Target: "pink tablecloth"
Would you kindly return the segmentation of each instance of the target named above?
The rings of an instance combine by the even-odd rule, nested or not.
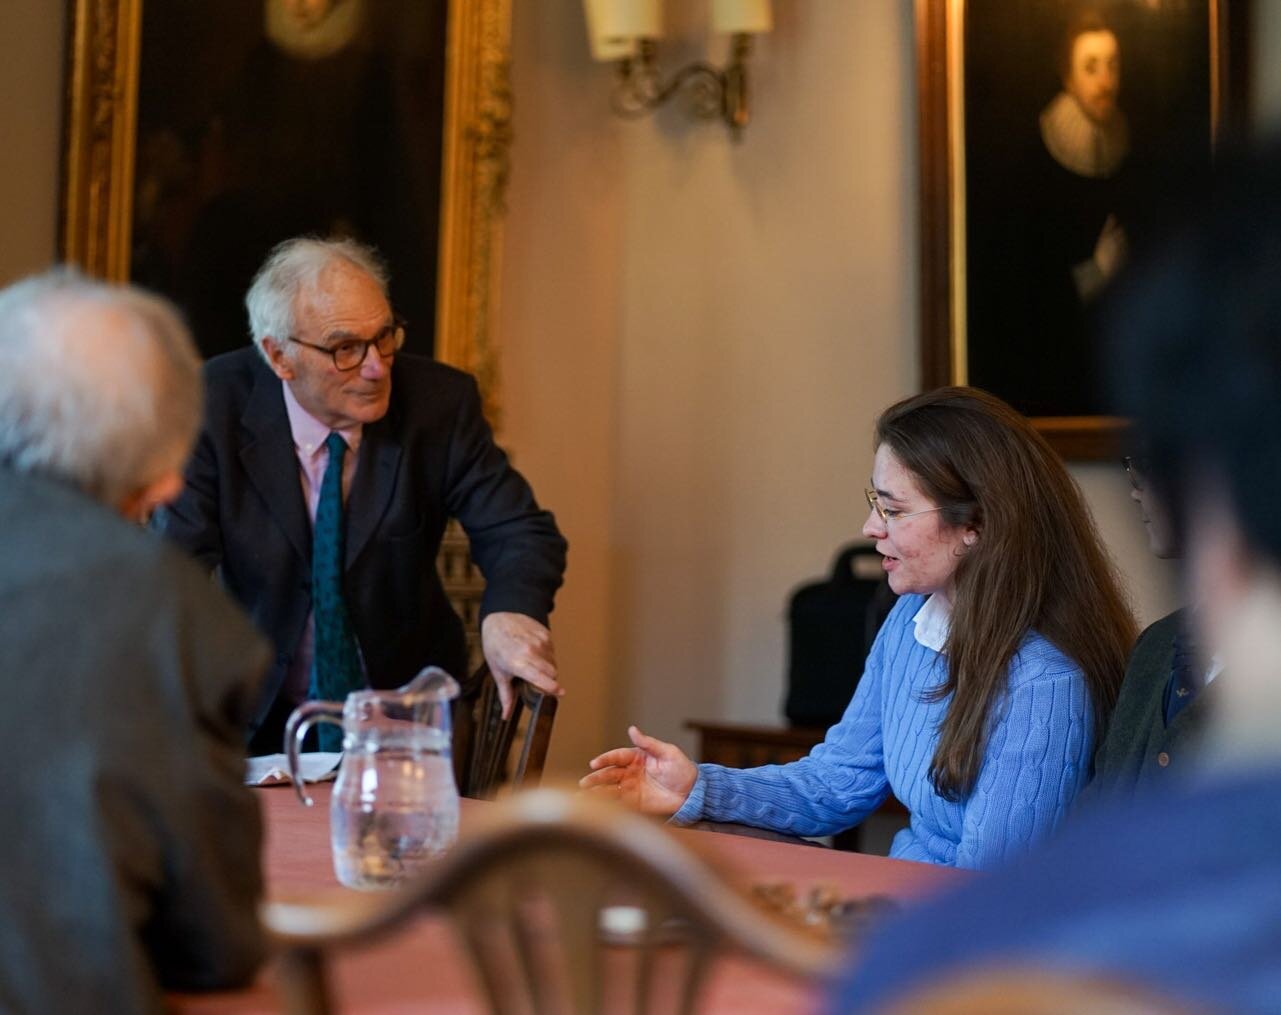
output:
[[[340,1011],[385,1015],[413,1012],[483,1013],[477,985],[448,924],[440,918],[425,917],[389,938],[364,947],[337,952],[330,966]],[[950,869],[707,831],[679,832],[693,848],[714,857],[718,866],[749,881],[787,880],[803,891],[813,884],[833,885],[845,896],[885,895],[904,900],[935,891],[962,876]],[[317,787],[315,808],[303,808],[288,786],[260,790],[267,833],[264,861],[268,892],[335,887],[328,837],[328,784]],[[816,1010],[819,1000],[814,989],[740,960],[726,958],[712,972],[702,1010],[715,1013],[804,1012]],[[175,1011],[187,1013],[278,1012],[279,1006],[269,965],[250,989],[232,993],[170,996]],[[462,834],[466,835],[469,822],[489,804],[463,801]]]

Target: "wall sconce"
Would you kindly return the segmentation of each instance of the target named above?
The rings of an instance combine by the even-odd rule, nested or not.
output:
[[[593,59],[617,63],[618,76],[611,98],[611,107],[617,115],[631,120],[649,114],[682,90],[690,96],[692,112],[701,118],[722,120],[729,126],[736,141],[751,117],[748,65],[753,35],[772,30],[771,0],[711,0],[712,31],[732,35],[730,61],[723,70],[702,61],[688,65],[666,78],[658,65],[656,40],[662,36],[662,0],[584,0]]]

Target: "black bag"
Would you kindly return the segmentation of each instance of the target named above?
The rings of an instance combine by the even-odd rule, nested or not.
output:
[[[791,594],[789,610],[790,639],[787,694],[784,713],[793,726],[828,727],[841,718],[858,682],[872,641],[896,599],[884,576],[880,556],[867,542],[847,545],[838,552],[829,580],[802,585]]]

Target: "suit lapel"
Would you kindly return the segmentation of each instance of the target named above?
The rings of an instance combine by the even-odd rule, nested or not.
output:
[[[311,558],[311,526],[303,499],[296,452],[281,389],[281,381],[264,368],[255,372],[255,383],[240,422],[252,436],[240,449],[240,460],[250,481],[262,498],[269,513],[302,559],[309,563]]]
[[[345,565],[350,568],[368,542],[389,507],[394,493],[402,451],[393,390],[393,405],[382,419],[363,428],[359,462],[348,498],[347,513]]]

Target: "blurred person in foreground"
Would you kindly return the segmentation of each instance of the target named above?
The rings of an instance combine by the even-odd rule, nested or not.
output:
[[[181,553],[135,523],[182,488],[181,472],[200,420],[199,362],[189,333],[168,303],[134,288],[96,283],[67,272],[52,272],[0,290],[0,648],[7,662],[0,684],[0,734],[9,762],[0,797],[6,832],[0,839],[0,923],[7,928],[0,950],[0,1011],[159,1011],[161,988],[194,990],[238,985],[252,976],[264,949],[255,909],[261,893],[259,814],[244,779],[243,742],[249,711],[270,657],[267,646],[231,602]]]
[[[423,356],[403,353],[407,329],[388,303],[388,271],[372,249],[353,240],[298,237],[273,248],[245,295],[253,343],[210,360],[205,366],[206,414],[181,495],[156,517],[161,530],[216,576],[274,643],[276,658],[254,710],[250,754],[280,752],[285,721],[298,702],[309,699],[340,700],[361,687],[396,688],[433,664],[462,679],[468,661],[464,629],[446,594],[435,564],[447,520],[455,516],[469,535],[471,554],[487,581],[479,615],[482,647],[507,715],[515,677],[555,695],[561,692],[548,620],[565,566],[566,545],[550,512],[540,509],[526,480],[511,466],[484,419],[476,382],[468,375]],[[322,748],[339,751],[342,735],[331,726],[317,730]]]
[[[1084,809],[1052,842],[990,879],[923,907],[859,946],[858,968],[836,1002],[838,1011],[876,1011],[909,993],[977,968],[1032,966],[1082,976],[1120,978],[1190,1006],[1219,1011],[1272,1013],[1281,1005],[1281,573],[1281,187],[1281,149],[1274,145],[1246,161],[1229,163],[1214,187],[1212,211],[1164,246],[1160,259],[1121,282],[1106,338],[1119,352],[1115,370],[1124,403],[1151,443],[1151,469],[1167,489],[1184,550],[1184,570],[1198,644],[1217,646],[1227,676],[1216,696],[1202,765],[1184,779],[1110,807]]]
[[[808,757],[790,764],[740,769],[691,762],[678,748],[630,729],[633,745],[594,758],[580,785],[616,795],[637,808],[685,824],[704,820],[741,823],[797,835],[822,836],[855,826],[892,792],[910,810],[910,825],[894,838],[890,856],[950,866],[984,869],[1023,849],[1058,823],[1088,776],[1096,729],[1112,708],[1135,627],[1084,500],[1059,458],[1027,421],[1000,400],[977,389],[945,388],[906,399],[886,409],[875,424],[875,455],[864,535],[875,540],[897,602],[872,645],[861,680],[845,715]]]

